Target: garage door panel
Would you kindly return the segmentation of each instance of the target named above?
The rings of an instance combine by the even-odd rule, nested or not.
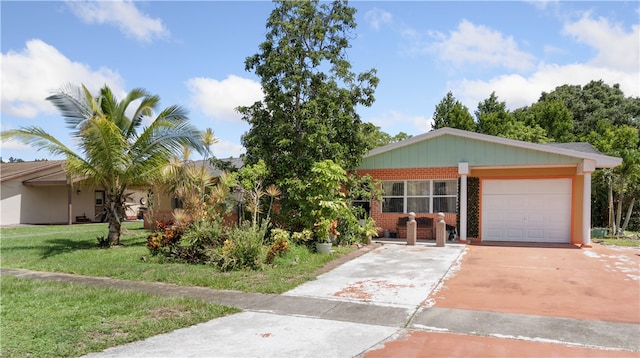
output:
[[[482,240],[493,241],[545,242],[570,242],[571,192],[571,179],[529,179],[525,180],[482,180]]]
[[[547,198],[539,197],[535,197],[533,198],[529,197],[528,199],[527,197],[527,202],[526,207],[529,212],[534,211],[538,212],[544,210],[547,205],[549,204]]]
[[[493,227],[495,228],[490,228],[487,230],[489,235],[492,237],[496,237],[496,238],[500,237],[504,237],[503,231],[501,228],[497,228]]]
[[[545,224],[547,216],[540,214],[534,214],[536,213],[527,215],[527,221],[528,221],[527,225],[532,226],[540,226]]]
[[[511,228],[507,228],[506,231],[506,237],[499,241],[506,241],[510,240],[515,241],[521,241],[525,239],[524,230],[525,229]]]

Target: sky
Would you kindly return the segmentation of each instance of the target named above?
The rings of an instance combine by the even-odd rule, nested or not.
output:
[[[1,1],[0,6],[1,20],[0,131],[36,125],[73,148],[73,143],[61,114],[44,98],[67,85],[86,85],[94,94],[104,85],[109,86],[120,99],[133,88],[142,88],[161,97],[161,109],[178,104],[188,110],[190,121],[199,129],[212,128],[219,141],[210,148],[217,158],[237,157],[244,152],[240,138],[250,127],[234,109],[241,105],[250,105],[263,97],[259,77],[245,70],[244,59],[257,53],[266,33],[266,20],[276,5],[268,1]],[[361,119],[374,124],[393,136],[401,131],[416,136],[430,130],[435,106],[450,92],[472,112],[493,92],[512,110],[535,103],[543,92],[550,92],[563,84],[584,85],[593,80],[601,80],[610,85],[618,84],[626,96],[640,97],[640,3],[636,1],[526,1],[522,2],[508,1],[352,1],[358,26],[352,33],[347,57],[355,74],[375,68],[380,79],[373,106],[357,108]],[[13,141],[0,143],[0,156],[6,161],[10,156],[28,161],[38,159],[62,159]]]

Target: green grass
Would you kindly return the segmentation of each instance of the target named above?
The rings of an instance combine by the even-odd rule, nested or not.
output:
[[[304,247],[295,247],[284,257],[277,260],[273,266],[260,271],[245,270],[241,271],[221,272],[213,266],[164,262],[158,257],[151,257],[146,246],[147,231],[142,229],[142,222],[125,223],[121,241],[124,246],[106,249],[98,248],[96,237],[107,235],[107,224],[93,224],[66,226],[35,226],[0,229],[0,259],[3,267],[12,268],[21,268],[34,270],[72,273],[93,276],[103,276],[123,279],[171,283],[188,286],[200,286],[218,289],[240,290],[245,292],[282,293],[304,282],[315,278],[314,272],[328,262],[354,250],[347,247],[335,247],[336,253],[329,255],[312,254]]]
[[[78,356],[92,352],[98,352],[110,347],[142,339],[237,312],[237,309],[208,303],[200,300],[185,298],[166,298],[139,292],[56,283],[7,276],[3,276],[1,284],[2,296],[2,309],[0,313],[0,355],[4,357],[63,357]]]
[[[636,232],[629,232],[627,231],[625,236],[618,237],[610,236],[600,237],[592,241],[604,245],[621,246],[640,247],[640,233]]]
[[[238,311],[233,308],[210,304],[196,299],[159,297],[147,293],[25,279],[5,275],[1,279],[2,304],[0,311],[0,357],[59,357],[78,356],[202,322]],[[91,224],[68,226],[32,226],[0,229],[0,263],[3,268],[21,268],[41,271],[60,272],[134,280],[166,282],[183,285],[268,293],[281,293],[316,277],[315,272],[328,262],[352,251],[350,247],[337,247],[332,255],[313,254],[305,247],[293,246],[291,251],[263,270],[222,272],[212,266],[169,263],[158,257],[151,257],[146,247],[146,238],[149,232],[143,229],[140,222],[125,223],[120,247],[105,249],[98,247],[97,237],[107,235],[107,224]]]

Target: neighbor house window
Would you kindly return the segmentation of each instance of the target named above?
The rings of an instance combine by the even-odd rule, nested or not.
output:
[[[172,209],[182,209],[183,207],[183,202],[179,197],[175,196],[173,196],[171,201],[171,205]]]
[[[452,213],[456,213],[457,191],[457,180],[423,180],[419,181],[383,181],[383,200],[382,211],[389,213],[406,213],[410,212],[421,213],[435,213],[439,212]]]

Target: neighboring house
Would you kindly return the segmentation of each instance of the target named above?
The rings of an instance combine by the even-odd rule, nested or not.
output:
[[[150,196],[153,208],[151,215],[145,215],[145,220],[144,227],[148,229],[155,227],[155,221],[166,222],[170,222],[173,218],[174,210],[182,207],[181,203],[177,196],[173,193],[168,193],[159,188],[154,188],[151,192],[154,194]],[[224,170],[202,160],[190,162],[190,165],[197,166],[201,166],[205,165],[212,178],[217,178]],[[227,165],[235,169],[241,169],[244,164],[241,158],[219,159]],[[229,223],[234,222],[238,219],[239,205],[232,214],[224,218]]]
[[[85,222],[99,222],[103,220],[104,190],[87,185],[80,179],[75,179],[71,184],[64,170],[64,160],[59,160],[46,161],[11,163],[0,163],[0,225],[31,224],[67,224]],[[132,189],[126,212],[129,219],[137,219],[139,210],[146,197],[146,189]]]
[[[357,172],[362,175],[369,174],[383,183],[384,199],[382,203],[372,203],[370,212],[379,227],[403,238],[407,214],[414,211],[417,216],[419,238],[434,238],[435,219],[438,212],[443,212],[449,228],[456,227],[461,242],[474,241],[569,243],[590,246],[591,198],[591,173],[598,168],[612,168],[621,164],[622,159],[602,154],[587,143],[537,144],[448,128],[443,128],[373,150],[365,156]]]

